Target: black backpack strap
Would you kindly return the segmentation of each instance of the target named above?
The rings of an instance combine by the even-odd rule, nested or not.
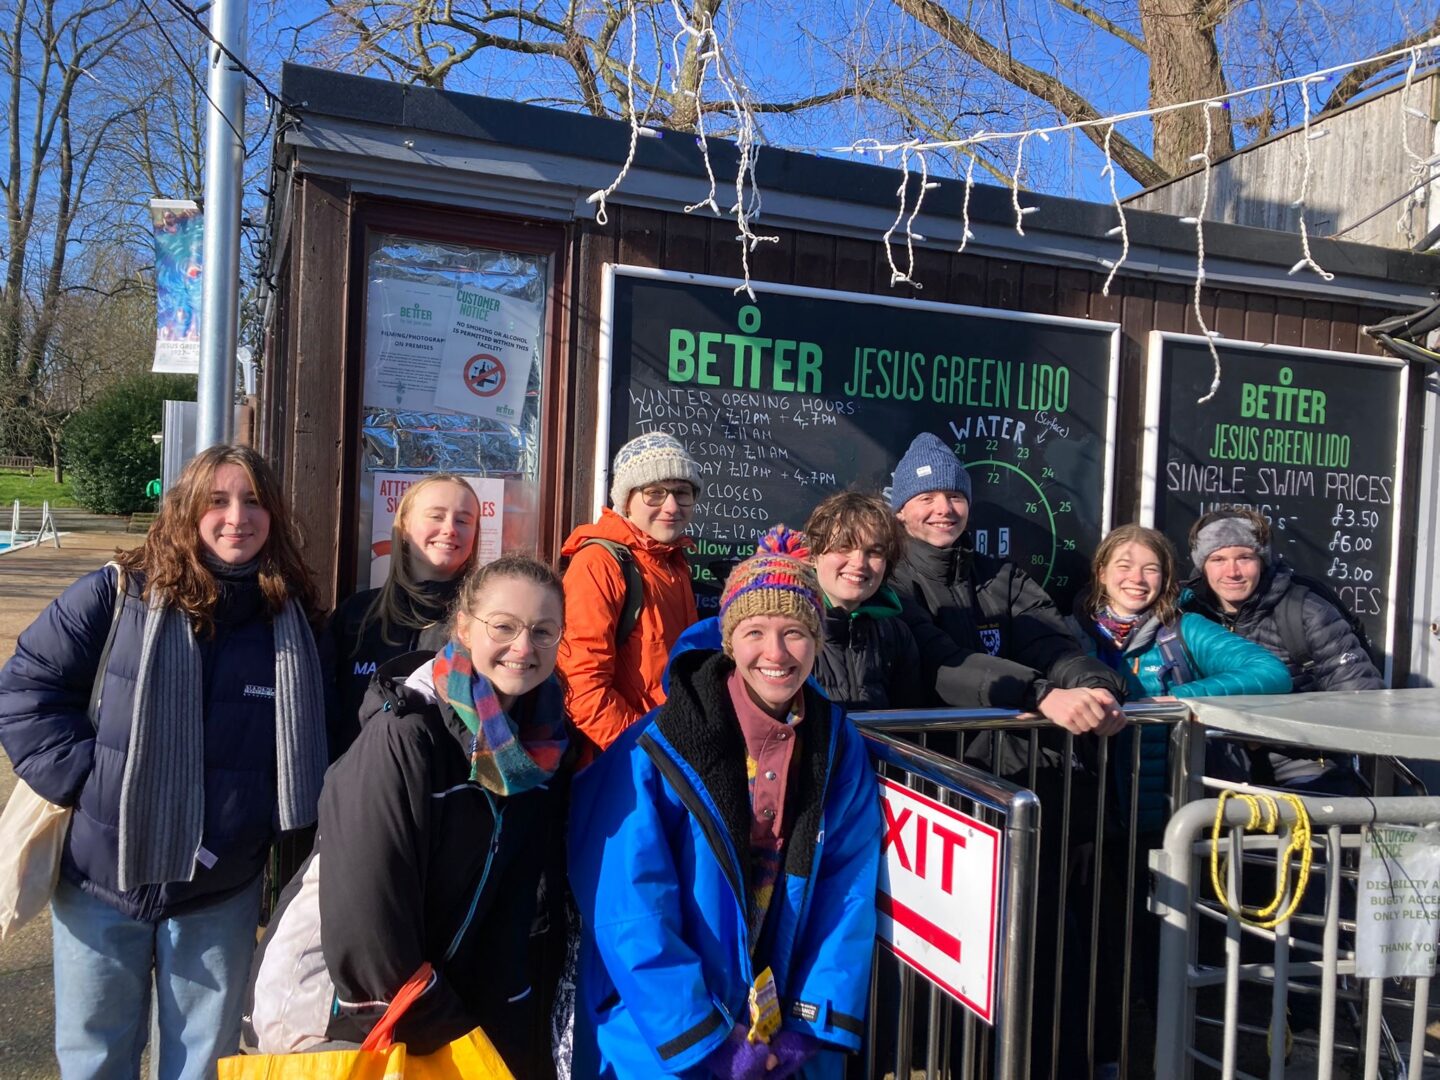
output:
[[[107,669],[109,659],[125,602],[126,584],[124,569],[119,563],[111,561],[106,567],[114,567],[116,582],[116,591],[111,618],[105,643],[101,652],[96,673],[93,681],[87,709],[87,715],[93,727],[98,728],[99,712],[101,704],[103,680]]]
[[[1194,666],[1180,630],[1179,621],[1173,626],[1163,624],[1157,633],[1156,642],[1164,662],[1160,674],[1165,688],[1194,681],[1196,677]]]
[[[625,582],[625,596],[616,633],[616,646],[625,642],[638,622],[644,602],[644,587],[640,569],[628,547],[613,540],[593,537],[582,542],[580,548],[591,545],[601,546],[610,553],[619,565]]]
[[[1276,607],[1275,616],[1283,647],[1293,663],[1302,671],[1310,669],[1315,662],[1306,638],[1303,615],[1304,601],[1310,590],[1304,585],[1296,583],[1287,588]]]

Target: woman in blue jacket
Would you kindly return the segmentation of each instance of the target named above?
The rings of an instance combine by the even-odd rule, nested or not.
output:
[[[720,600],[722,652],[691,650],[672,660],[668,701],[638,723],[575,780],[569,834],[571,883],[582,918],[574,1075],[637,1079],[658,1076],[747,1078],[840,1077],[844,1052],[860,1048],[873,945],[880,831],[879,791],[860,734],[808,681],[820,640],[822,597],[812,569],[789,556],[762,553],[733,570]],[[773,1007],[751,1010],[751,991]]]
[[[1173,550],[1166,537],[1154,530],[1131,524],[1117,527],[1106,536],[1094,555],[1091,587],[1077,602],[1077,618],[1087,650],[1124,676],[1128,687],[1127,700],[1166,696],[1177,698],[1290,692],[1289,672],[1264,649],[1198,615],[1179,611],[1180,587]]]
[[[310,625],[316,601],[274,474],[253,450],[219,445],[194,457],[166,498],[144,544],[71,585],[19,638],[15,653],[0,673],[0,741],[21,779],[47,800],[74,809],[52,906],[57,1054],[64,1079],[137,1077],[154,1007],[160,1043],[151,1050],[162,1080],[214,1076],[216,1058],[237,1050],[241,1007],[259,912],[261,873],[275,830],[313,824],[327,757],[321,675]]]

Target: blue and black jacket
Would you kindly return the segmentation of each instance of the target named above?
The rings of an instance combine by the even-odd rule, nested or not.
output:
[[[146,614],[140,574],[126,573],[126,593],[103,682],[96,726],[87,717],[87,707],[115,607],[117,578],[112,568],[101,568],[75,581],[21,634],[14,654],[0,673],[0,740],[19,777],[46,800],[75,809],[60,868],[64,879],[132,918],[155,922],[229,897],[252,883],[263,869],[277,826],[275,715],[275,651],[271,619],[257,581],[222,581],[213,636],[198,637],[203,669],[204,804],[203,847],[214,859],[213,865],[197,864],[192,880],[144,886],[123,892],[118,889],[118,836],[120,805]]]
[[[1263,648],[1196,614],[1181,614],[1170,646],[1161,647],[1162,625],[1158,618],[1147,616],[1130,633],[1122,650],[1084,611],[1084,596],[1076,604],[1075,623],[1088,651],[1126,678],[1128,700],[1166,695],[1183,698],[1241,695],[1285,694],[1291,690],[1291,678],[1284,664]],[[1141,758],[1138,827],[1145,832],[1164,826],[1168,743],[1166,727],[1154,724],[1140,726]],[[1123,745],[1117,761],[1129,762],[1128,748]]]
[[[806,685],[803,728],[785,811],[792,824],[780,877],[767,917],[768,956],[751,956],[748,941],[751,821],[745,743],[725,686],[734,663],[721,653],[690,651],[671,660],[669,700],[638,723],[575,779],[569,833],[571,883],[583,920],[576,1022],[575,1075],[623,1078],[688,1075],[741,1023],[748,1023],[747,993],[757,972],[768,965],[774,975],[786,1026],[818,1039],[827,1046],[801,1073],[808,1078],[842,1076],[844,1051],[860,1048],[876,924],[875,893],[880,851],[881,815],[877,781],[858,730],[811,686]]]

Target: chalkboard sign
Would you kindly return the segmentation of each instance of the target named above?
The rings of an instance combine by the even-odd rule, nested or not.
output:
[[[607,499],[609,463],[622,443],[644,431],[668,431],[683,441],[705,474],[691,530],[697,542],[691,561],[701,611],[713,610],[728,562],[753,553],[755,539],[777,521],[799,528],[820,499],[842,489],[888,492],[896,463],[916,433],[931,431],[950,443],[971,474],[974,490],[968,535],[977,550],[1012,560],[1043,584],[1066,609],[1087,578],[1089,557],[1109,523],[1118,327],[1108,324],[760,283],[752,301],[733,280],[614,266],[607,276],[607,322],[602,327],[602,384],[612,391],[602,408],[597,454],[596,511]]]
[[[1217,341],[1223,377],[1215,399],[1197,406],[1213,380],[1213,360],[1203,338],[1152,332],[1150,339],[1142,519],[1172,538],[1188,570],[1187,532],[1198,517],[1211,510],[1239,504],[1258,510],[1271,522],[1273,548],[1301,572],[1327,581],[1365,625],[1373,641],[1390,653],[1393,647],[1395,580],[1407,368],[1402,361],[1317,350]]]

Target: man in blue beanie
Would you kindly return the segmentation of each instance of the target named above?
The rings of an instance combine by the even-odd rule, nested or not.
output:
[[[1125,725],[1120,706],[1125,682],[1106,665],[1087,656],[1068,632],[1063,619],[1043,588],[1010,562],[977,554],[960,543],[968,523],[972,487],[970,476],[949,447],[938,437],[926,431],[915,437],[896,468],[889,498],[909,537],[906,553],[894,571],[894,586],[928,614],[927,620],[910,619],[922,652],[922,662],[940,703],[963,708],[1005,708],[1038,712],[1070,732],[1110,734]],[[915,621],[928,622],[939,634],[915,628]]]
[[[1120,705],[1126,685],[1118,674],[1083,652],[1044,589],[1011,563],[975,553],[960,542],[968,523],[972,488],[969,475],[946,443],[929,432],[917,435],[895,469],[890,502],[907,533],[906,553],[892,573],[892,587],[902,596],[903,616],[919,647],[925,680],[938,702],[961,708],[998,708],[1037,712],[1071,734],[1113,734],[1126,725]],[[1059,820],[1068,779],[1072,788],[1070,850],[1064,849],[1060,829],[1041,830],[1033,990],[1035,1016],[1053,1015],[1061,1026],[1060,1061],[1084,1060],[1085,960],[1076,934],[1065,938],[1064,981],[1056,979],[1061,887],[1078,846],[1094,835],[1093,819],[1085,821],[1085,809],[1095,805],[1094,777],[1075,770],[1060,730],[1041,734],[1033,773],[1029,739],[988,732],[972,735],[965,747],[965,759],[1037,792],[1045,821]],[[1049,1024],[1036,1024],[1032,1030],[1031,1075],[1050,1076],[1052,1051]]]

